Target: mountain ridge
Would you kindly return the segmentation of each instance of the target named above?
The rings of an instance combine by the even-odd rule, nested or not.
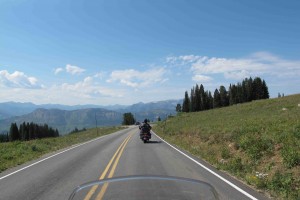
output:
[[[0,103],[0,133],[8,132],[11,123],[15,123],[19,124],[25,122],[33,122],[39,124],[47,124],[52,127],[58,129],[61,134],[65,134],[77,128],[79,129],[95,127],[97,118],[97,126],[109,126],[120,125],[122,122],[124,113],[129,112],[133,113],[136,120],[141,121],[146,118],[155,121],[159,117],[164,118],[168,115],[176,114],[175,109],[177,103],[181,103],[180,100],[167,100],[158,102],[142,103],[142,102],[128,106],[118,105],[109,106],[89,105],[69,106],[57,104],[52,104],[36,105],[32,103],[20,103],[12,102]],[[4,112],[6,114],[6,118],[2,117]]]

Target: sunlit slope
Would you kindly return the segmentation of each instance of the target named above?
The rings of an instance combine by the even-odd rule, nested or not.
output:
[[[181,113],[177,116],[162,122],[155,127],[155,131],[169,141],[177,145],[206,160],[220,169],[225,170],[239,177],[258,188],[265,190],[269,190],[276,196],[280,194],[283,199],[287,197],[292,199],[300,196],[299,192],[300,180],[300,94],[285,97],[273,99],[255,101],[248,103],[235,105],[229,107],[194,113]]]

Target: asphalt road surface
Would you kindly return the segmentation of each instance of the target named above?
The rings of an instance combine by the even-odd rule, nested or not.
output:
[[[75,187],[84,183],[105,178],[136,175],[148,175],[181,177],[199,180],[209,183],[215,189],[218,194],[219,199],[267,199],[265,196],[255,191],[236,180],[217,170],[211,167],[206,163],[196,158],[185,152],[178,151],[153,133],[151,142],[144,144],[139,138],[137,127],[132,127],[127,129],[105,136],[96,139],[92,141],[57,152],[46,156],[42,158],[6,171],[0,174],[0,200],[12,200],[17,199],[24,200],[28,199],[33,200],[38,199],[51,200],[67,199]],[[155,191],[167,187],[160,184],[152,186]],[[86,197],[94,195],[98,191],[90,191]],[[102,192],[104,196],[109,194],[109,190]]]

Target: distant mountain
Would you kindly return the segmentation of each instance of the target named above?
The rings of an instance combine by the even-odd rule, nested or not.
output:
[[[31,103],[8,102],[7,102],[3,102],[5,103],[0,103],[0,120],[16,116],[20,116],[23,115],[28,114],[39,108],[50,109],[70,110],[74,110],[92,108],[103,108],[109,110],[113,110],[115,111],[126,108],[128,106],[118,105],[101,106],[97,105],[76,105],[72,106],[56,104],[44,104],[38,105]]]
[[[4,103],[0,103],[0,119],[3,119],[15,116],[18,116],[23,115],[29,113],[33,111],[34,111],[37,107],[38,106],[32,103],[24,103],[10,102],[6,102]]]
[[[109,106],[89,105],[82,105],[70,106],[55,104],[36,105],[31,103],[20,103],[12,102],[0,103],[0,133],[8,131],[11,123],[16,122],[18,125],[24,122],[33,122],[38,124],[42,124],[46,123],[50,126],[59,130],[61,134],[67,133],[73,130],[77,127],[78,129],[94,127],[96,126],[95,114],[96,112],[97,124],[99,126],[103,126],[120,125],[122,122],[124,113],[129,112],[133,113],[137,121],[142,121],[146,118],[152,121],[156,121],[159,116],[162,120],[163,119],[170,115],[176,114],[175,109],[178,103],[182,104],[182,100],[168,100],[166,101],[162,101],[147,103],[138,103],[130,106],[116,105]]]
[[[57,128],[61,134],[68,133],[76,128],[80,129],[85,128],[96,127],[96,118],[97,120],[97,126],[105,126],[120,125],[122,122],[122,114],[114,111],[111,111],[100,108],[96,108],[73,110],[71,111],[55,109],[44,109],[40,108],[29,114],[24,115],[10,118],[4,120],[0,120],[0,129],[2,132],[9,129],[11,123],[17,123],[18,125],[24,122],[33,122],[39,124],[45,124],[45,123],[54,128]]]
[[[176,107],[177,103],[182,104],[182,100],[165,100],[167,101],[162,101],[146,103],[142,103],[142,102],[126,107],[127,108],[120,110],[123,112],[130,112],[134,114],[137,121],[141,121],[145,119],[146,118],[151,120],[152,121],[156,121],[159,116],[162,119],[166,118],[166,116],[176,114]]]

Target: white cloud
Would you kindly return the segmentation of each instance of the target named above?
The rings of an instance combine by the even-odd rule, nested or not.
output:
[[[28,76],[24,73],[19,71],[15,71],[15,72],[10,74],[7,70],[1,70],[0,73],[0,82],[1,86],[5,87],[16,88],[38,88],[42,87],[38,85],[37,82],[38,82],[37,78],[29,76]]]
[[[189,55],[185,55],[183,56],[177,56],[179,57],[174,56],[170,56],[166,58],[166,62],[170,64],[177,64],[175,63],[182,65],[194,62],[201,58],[201,56]]]
[[[300,60],[286,60],[267,52],[257,52],[245,58],[223,58],[191,55],[187,56],[169,57],[167,58],[167,62],[175,64],[175,66],[177,62],[180,65],[184,64],[189,66],[193,74],[193,80],[198,80],[204,77],[205,75],[222,74],[224,78],[234,80],[240,80],[246,77],[253,76],[264,76],[262,75],[281,77],[300,77]]]
[[[98,95],[101,96],[118,97],[122,97],[122,94],[118,92],[113,92],[115,91],[101,86],[95,83],[92,77],[86,77],[84,80],[73,84],[65,83],[64,83],[56,88],[57,89],[67,93],[72,93],[72,96],[80,96],[80,98],[85,97],[91,98]]]
[[[268,65],[251,59],[237,59],[217,58],[213,57],[213,58],[204,57],[200,59],[193,63],[191,68],[193,72],[200,74],[209,74],[222,73],[233,72],[237,72],[245,70],[250,71],[257,71],[264,72],[268,69]]]
[[[71,74],[73,75],[78,74],[80,74],[84,72],[86,70],[77,66],[73,66],[69,64],[67,64],[66,67],[66,71]]]
[[[245,70],[240,70],[242,71],[238,71],[226,72],[224,73],[224,77],[227,79],[240,80],[244,80],[242,79],[249,78],[251,76],[250,72]]]
[[[58,74],[63,71],[63,68],[56,68],[54,71],[55,75]]]
[[[98,73],[96,73],[93,77],[97,78],[102,79],[104,75],[104,73],[100,72]]]
[[[196,75],[194,75],[192,79],[194,80],[192,81],[199,82],[209,82],[213,80],[211,77],[198,74]]]
[[[120,82],[120,83],[130,87],[136,88],[145,87],[152,85],[156,83],[162,83],[166,81],[167,81],[167,79],[163,77],[167,71],[163,68],[158,68],[156,69],[151,69],[143,72],[132,69],[124,70],[117,70],[112,72],[110,77],[111,78],[106,81],[110,83],[113,82]]]

